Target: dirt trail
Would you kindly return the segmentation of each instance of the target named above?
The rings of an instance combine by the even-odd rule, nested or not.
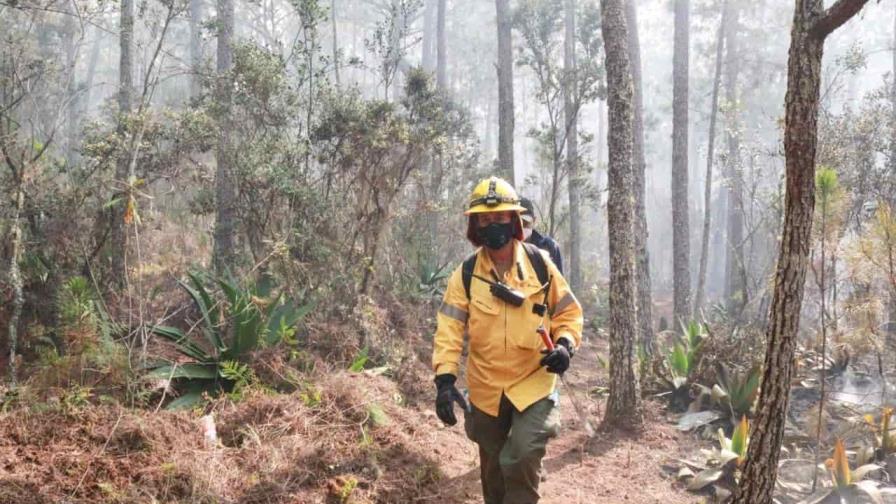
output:
[[[99,404],[72,405],[65,398],[0,413],[0,504],[8,502],[43,504],[51,502],[182,502],[333,504],[409,503],[468,504],[481,503],[477,446],[464,435],[462,424],[446,429],[433,413],[431,373],[424,365],[398,381],[370,372],[327,371],[305,377],[303,388],[291,394],[254,393],[235,403],[222,398],[210,405],[215,414],[219,442],[213,447],[204,446],[200,417],[194,412],[157,412]],[[663,468],[664,462],[694,450],[692,438],[681,434],[666,421],[662,404],[646,404],[647,427],[639,436],[600,432],[589,440],[571,402],[570,386],[588,416],[596,423],[602,416],[605,401],[587,393],[606,384],[606,371],[598,366],[597,351],[606,354],[605,343],[594,338],[574,360],[561,393],[563,428],[559,437],[550,443],[544,463],[547,476],[541,487],[542,504],[697,503],[701,498],[685,492]]]
[[[544,465],[547,475],[540,488],[543,504],[691,503],[701,502],[699,497],[684,490],[662,467],[665,460],[677,457],[689,441],[664,419],[661,405],[652,402],[646,405],[647,428],[639,435],[598,431],[593,439],[589,439],[577,415],[570,398],[570,393],[561,386],[561,405],[563,428],[560,436],[549,443]],[[444,461],[441,468],[446,477],[438,495],[421,496],[420,501],[459,504],[481,503],[477,446],[465,438],[461,422],[453,428],[443,428],[433,413],[426,413],[428,422],[433,426],[423,440]],[[604,345],[587,345],[575,358],[565,378],[565,387],[571,387],[587,416],[598,426],[603,413],[604,399],[597,399],[587,393],[595,387],[606,385],[606,371],[598,367],[596,346]]]

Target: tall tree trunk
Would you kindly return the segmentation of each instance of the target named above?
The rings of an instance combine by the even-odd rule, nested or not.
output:
[[[640,390],[636,368],[635,343],[637,328],[635,292],[633,230],[633,176],[632,171],[633,109],[632,105],[633,91],[631,71],[627,49],[627,29],[622,0],[601,0],[602,30],[605,48],[609,119],[608,146],[609,157],[608,170],[608,239],[610,255],[609,334],[610,356],[610,390],[604,421],[605,426],[633,429],[642,428],[643,414],[640,403]]]
[[[570,256],[568,276],[572,290],[579,293],[582,289],[581,252],[581,213],[580,194],[581,182],[579,178],[577,102],[577,92],[576,57],[575,53],[576,43],[575,11],[576,5],[576,0],[565,0],[564,68],[566,77],[564,112],[566,125],[567,175],[568,184],[570,232],[569,244]]]
[[[421,64],[424,70],[428,72],[433,72],[435,68],[435,50],[436,14],[437,2],[440,0],[425,0],[423,16],[423,27],[421,55]]]
[[[748,451],[739,486],[733,502],[739,504],[771,504],[784,429],[794,363],[793,358],[799,323],[809,251],[815,199],[815,158],[817,142],[817,123],[822,55],[825,37],[853,16],[863,7],[867,0],[839,0],[825,11],[822,0],[796,0],[788,63],[788,86],[785,101],[785,121],[784,144],[786,163],[786,181],[785,212],[767,334],[767,344],[757,416],[753,423]]]
[[[893,48],[892,61],[891,84],[890,96],[891,100],[891,128],[889,168],[890,169],[889,192],[890,195],[888,203],[891,209],[896,209],[896,15],[894,15]],[[896,284],[892,284],[889,290],[889,313],[888,336],[891,340],[896,340]]]
[[[508,180],[511,184],[515,184],[514,161],[514,111],[513,76],[512,21],[509,0],[495,0],[497,17],[498,61],[497,67],[498,79],[499,124],[498,139],[498,170],[502,177]]]
[[[125,256],[127,249],[127,231],[125,225],[125,215],[128,205],[126,188],[130,185],[128,178],[131,157],[129,152],[121,152],[116,161],[114,199],[119,199],[118,203],[112,206],[110,229],[110,253],[113,284],[122,285],[126,276]],[[133,110],[133,54],[134,0],[121,0],[119,36],[120,47],[118,100],[119,114],[118,131],[124,145],[129,145],[128,137],[134,133],[127,130],[127,117]]]
[[[201,74],[203,58],[201,42],[201,34],[203,19],[203,0],[189,0],[190,56],[191,71],[190,78],[190,87],[191,97],[197,97],[201,91]]]
[[[704,302],[706,280],[707,272],[712,210],[712,189],[715,135],[718,112],[718,98],[721,80],[722,58],[724,49],[725,29],[728,13],[728,0],[725,0],[721,8],[721,19],[717,34],[716,59],[711,104],[710,120],[708,138],[707,163],[704,191],[704,218],[702,234],[701,249],[697,287],[694,300],[692,318],[696,319]]]
[[[673,73],[673,149],[672,192],[673,248],[674,320],[676,324],[688,320],[690,309],[690,243],[688,201],[688,103],[689,55],[689,0],[675,0],[675,15]]]
[[[66,94],[67,100],[65,122],[66,126],[65,145],[65,157],[69,165],[75,165],[79,160],[78,152],[79,138],[78,132],[80,123],[79,116],[80,112],[77,79],[77,62],[80,43],[75,44],[75,34],[77,30],[75,17],[70,13],[66,17],[62,28],[61,37],[63,47],[65,51],[66,65]]]
[[[231,131],[232,81],[230,74],[233,65],[232,56],[232,41],[234,25],[234,7],[233,0],[218,0],[218,14],[217,71],[218,75],[217,98],[220,107],[222,108],[218,144],[216,151],[216,220],[214,234],[213,264],[216,271],[220,274],[232,273],[235,265],[236,185],[236,178],[231,157],[232,153],[230,136]]]
[[[98,65],[100,53],[103,43],[103,31],[98,28],[94,29],[96,39],[93,44],[87,66],[84,86],[83,97],[79,101],[81,104],[81,109],[79,113],[79,118],[82,123],[92,109],[92,96],[93,86]],[[80,122],[78,128],[80,131]]]
[[[447,70],[446,35],[445,30],[446,26],[446,0],[438,0],[437,13],[436,42],[437,61],[436,78],[437,89],[442,90],[447,90]]]
[[[23,282],[19,265],[22,254],[22,226],[21,219],[24,206],[24,190],[23,186],[25,166],[24,162],[14,177],[16,183],[14,212],[12,221],[11,238],[11,253],[9,267],[9,279],[13,292],[12,313],[9,320],[8,332],[10,384],[14,387],[17,381],[16,355],[18,348],[18,328],[24,303]]]
[[[562,150],[563,152],[562,140],[557,132],[559,126],[551,129],[555,132],[552,138],[552,175],[550,187],[550,195],[548,217],[548,235],[553,237],[556,233],[556,228],[558,221],[556,217],[556,210],[559,197],[561,171],[563,163],[562,158]]]
[[[727,152],[725,169],[727,181],[727,238],[726,255],[725,294],[727,310],[734,317],[739,317],[747,301],[743,222],[744,217],[742,172],[740,158],[740,130],[738,118],[738,84],[740,64],[739,45],[739,24],[740,6],[735,2],[730,13],[730,25],[726,30],[725,88],[728,113],[727,118]]]
[[[331,14],[332,36],[332,47],[334,71],[334,77],[336,85],[340,86],[340,75],[339,71],[340,65],[338,47],[338,28],[337,21],[336,0],[331,0]]]
[[[653,308],[648,243],[648,227],[646,215],[646,164],[644,148],[643,89],[636,1],[632,0],[625,3],[628,32],[628,52],[631,64],[633,83],[633,136],[633,181],[635,222],[634,227],[635,238],[634,243],[636,259],[636,277],[638,334],[642,346],[648,353],[652,352],[654,335],[652,314]]]

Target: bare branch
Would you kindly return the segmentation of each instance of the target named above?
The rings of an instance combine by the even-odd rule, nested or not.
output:
[[[811,35],[818,38],[823,39],[845,23],[861,10],[869,0],[837,0],[837,2],[826,10],[823,16],[816,21],[810,30]]]

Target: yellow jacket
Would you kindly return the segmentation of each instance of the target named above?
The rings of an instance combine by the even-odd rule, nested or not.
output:
[[[502,281],[528,297],[520,308],[510,305],[492,295],[487,284],[474,276],[471,281],[469,301],[463,285],[461,264],[450,276],[442,304],[437,316],[437,329],[434,339],[433,367],[436,374],[450,373],[457,376],[465,331],[469,338],[469,356],[467,364],[467,380],[471,401],[477,408],[490,415],[497,416],[502,393],[506,395],[519,412],[554,391],[557,376],[539,365],[544,345],[536,331],[543,319],[533,312],[533,305],[544,302],[544,293],[524,248],[519,241],[514,240],[514,262]],[[548,299],[549,320],[544,321],[554,343],[563,336],[579,347],[583,322],[582,309],[565,280],[547,254],[540,250],[552,279]],[[493,263],[485,249],[479,248],[474,274],[492,280]]]

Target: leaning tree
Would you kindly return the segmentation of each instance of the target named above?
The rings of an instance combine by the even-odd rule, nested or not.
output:
[[[839,0],[828,9],[824,9],[823,0],[796,0],[789,55],[784,142],[786,162],[786,182],[785,213],[767,332],[767,344],[758,413],[752,428],[748,453],[741,480],[733,502],[740,504],[771,504],[780,450],[783,438],[790,385],[794,367],[793,360],[807,268],[815,199],[815,158],[817,142],[817,122],[823,49],[826,37],[860,11],[868,0]]]

